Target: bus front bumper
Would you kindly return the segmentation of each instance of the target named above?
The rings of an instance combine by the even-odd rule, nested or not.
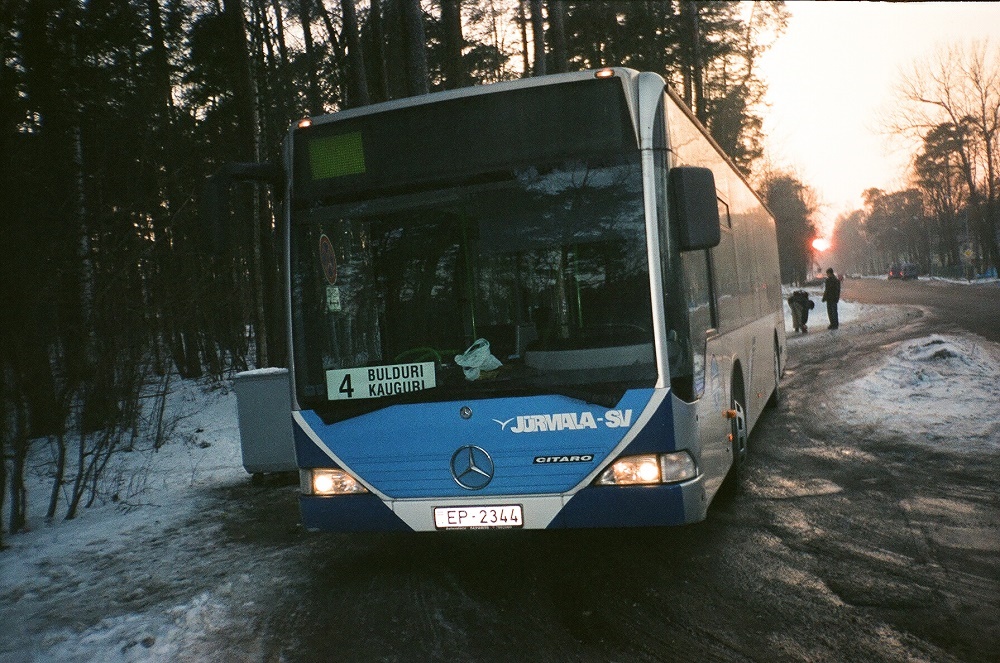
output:
[[[383,500],[373,494],[344,495],[328,497],[300,496],[300,506],[303,523],[307,530],[337,532],[368,531],[441,531],[435,524],[435,509],[450,508],[474,508],[486,506],[520,506],[524,521],[517,526],[501,525],[507,529],[611,528],[684,525],[704,520],[708,504],[702,475],[692,480],[676,484],[641,486],[590,486],[570,495],[496,496],[454,499]]]

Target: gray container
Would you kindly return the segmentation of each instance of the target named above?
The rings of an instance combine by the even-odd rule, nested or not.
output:
[[[289,373],[287,369],[275,368],[267,368],[237,373],[234,378],[234,386],[236,393],[243,465],[247,472],[254,475],[275,472],[292,472],[297,470],[297,466],[291,418],[291,403]]]

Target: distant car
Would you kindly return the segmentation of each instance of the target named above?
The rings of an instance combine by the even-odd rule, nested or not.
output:
[[[918,278],[918,270],[916,265],[912,263],[902,263],[904,264],[891,266],[888,275],[888,279],[899,279],[903,280],[916,279]]]

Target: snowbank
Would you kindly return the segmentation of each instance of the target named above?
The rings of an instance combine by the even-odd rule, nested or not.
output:
[[[975,452],[1000,449],[1000,413],[996,405],[1000,400],[1000,352],[995,345],[977,336],[934,335],[906,342],[893,349],[885,361],[865,376],[845,386],[840,401],[842,415],[846,424],[901,431],[912,441],[948,446],[952,450]]]

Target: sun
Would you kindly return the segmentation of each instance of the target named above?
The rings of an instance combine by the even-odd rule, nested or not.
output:
[[[825,251],[831,247],[831,243],[828,239],[824,238],[817,238],[812,241],[812,246],[816,251],[821,252]]]

